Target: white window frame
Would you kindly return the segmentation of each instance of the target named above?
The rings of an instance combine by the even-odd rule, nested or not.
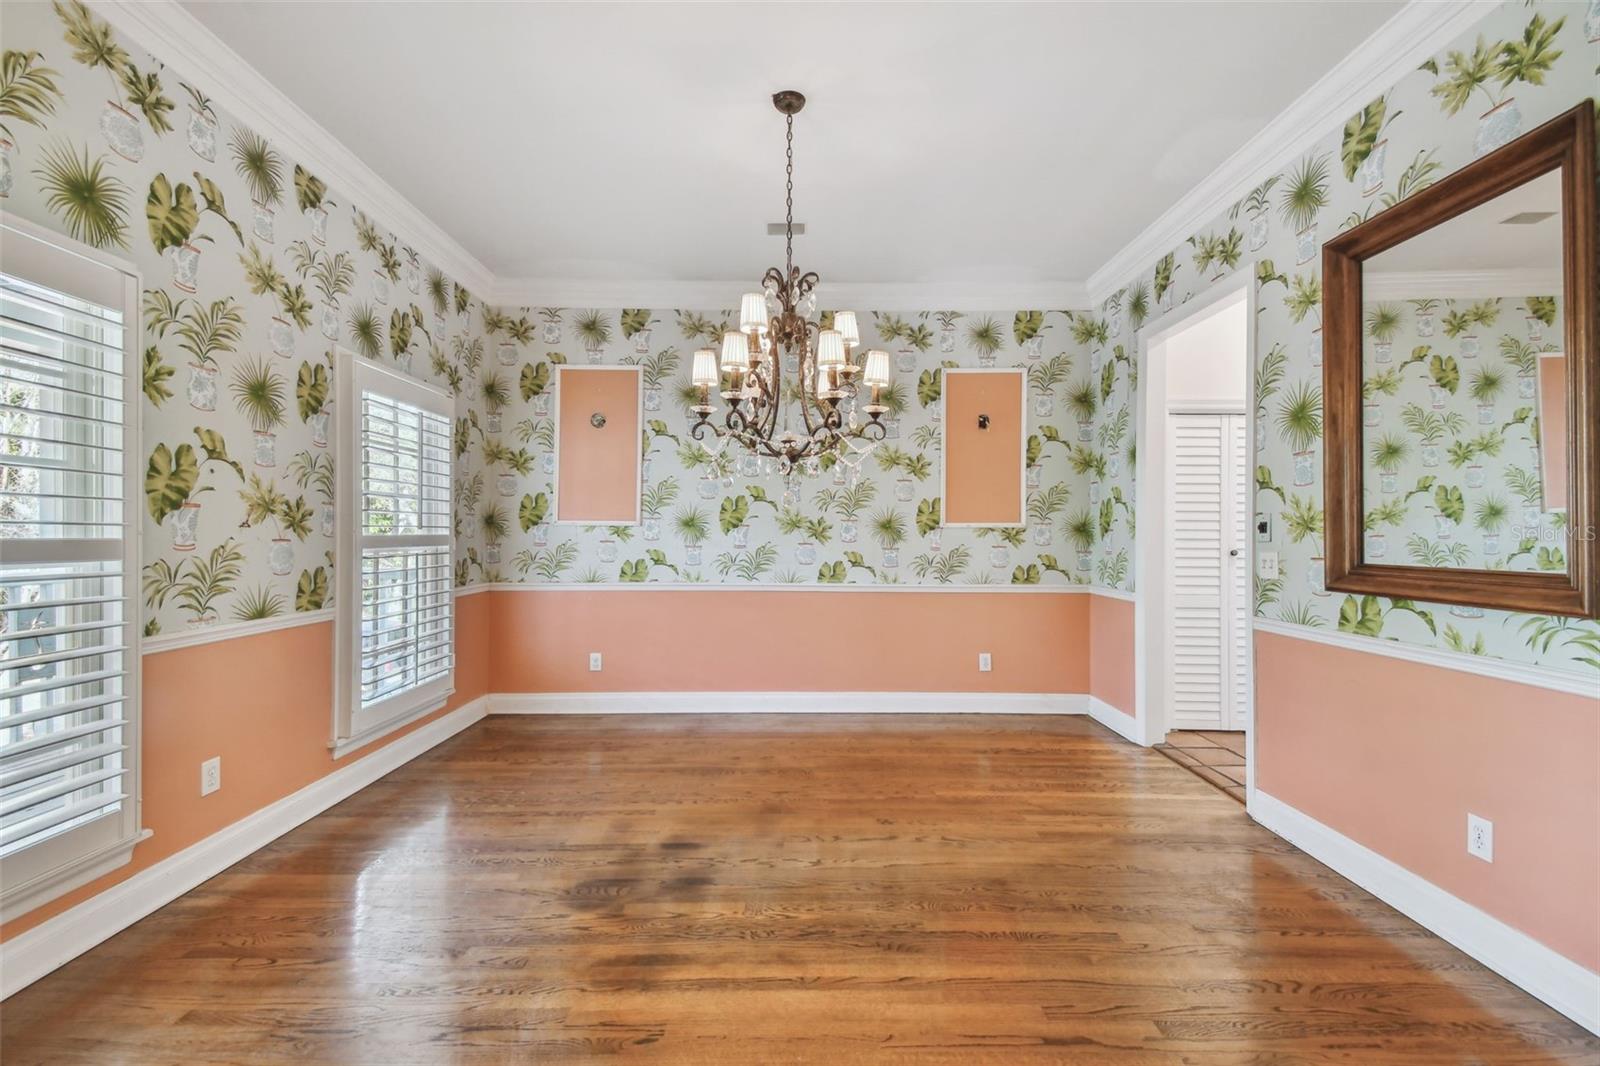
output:
[[[124,613],[122,762],[126,797],[117,811],[57,834],[0,860],[0,923],[11,920],[130,862],[135,845],[153,835],[142,823],[141,637],[144,623],[139,583],[142,518],[145,512],[140,471],[143,461],[140,427],[143,399],[141,384],[142,319],[140,313],[141,276],[134,264],[4,212],[0,212],[0,240],[8,274],[106,306],[120,306],[123,313],[123,420],[121,428],[123,472],[121,555]],[[84,553],[59,552],[50,556],[35,552],[37,562],[66,563],[104,556],[89,549],[102,541],[84,541]],[[0,552],[11,561],[29,561],[20,541],[0,542]],[[107,277],[105,270],[121,275],[120,279]]]
[[[335,477],[337,525],[335,567],[335,653],[332,752],[337,759],[445,706],[455,689],[455,625],[453,590],[447,590],[452,656],[449,672],[421,685],[402,690],[369,707],[361,706],[360,671],[362,548],[372,541],[399,547],[441,543],[437,536],[371,538],[364,536],[361,523],[362,394],[369,390],[438,414],[453,426],[455,401],[449,392],[336,346],[334,401],[344,406],[337,422]],[[453,522],[443,545],[454,559]],[[447,446],[453,484],[455,455]]]

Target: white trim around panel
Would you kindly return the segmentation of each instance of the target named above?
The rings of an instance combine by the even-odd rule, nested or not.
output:
[[[1336,134],[1346,120],[1378,94],[1389,88],[1500,5],[1492,0],[1442,0],[1408,3],[1207,176],[1199,182],[1087,279],[1088,296],[1095,306],[1224,212],[1267,176]]]
[[[1012,526],[1025,526],[1027,521],[1027,446],[1029,413],[1028,396],[1029,385],[1026,367],[949,367],[944,369],[940,393],[940,416],[943,426],[945,446],[940,455],[940,470],[941,528],[988,528]],[[947,518],[950,500],[947,483],[949,464],[951,423],[948,411],[951,375],[1000,374],[1015,375],[1020,378],[1019,403],[1019,476],[1018,495],[1019,509],[1017,521],[950,522]]]
[[[272,618],[197,628],[190,630],[146,638],[143,642],[143,651],[146,656],[207,644],[248,637],[305,625],[330,622],[335,619],[335,611],[332,607],[314,611],[302,612]]]
[[[1336,647],[1365,654],[1379,655],[1425,666],[1454,670],[1494,679],[1600,700],[1600,674],[1569,671],[1554,667],[1517,663],[1511,661],[1351,634],[1257,617],[1254,622],[1255,631]]]
[[[642,433],[644,428],[644,404],[643,366],[636,364],[625,365],[556,366],[554,382],[555,401],[552,421],[554,445],[552,452],[553,469],[550,483],[551,507],[551,525],[581,525],[585,526],[622,525],[633,526],[642,524],[643,466],[643,446],[636,437],[635,443],[634,511],[631,518],[616,519],[600,518],[564,519],[560,516],[561,414],[563,395],[561,380],[566,372],[632,372],[637,376],[636,389],[636,433]]]
[[[1258,823],[1518,986],[1592,1032],[1600,1033],[1600,976],[1541,943],[1363,845],[1267,793],[1255,791],[1247,809]]]

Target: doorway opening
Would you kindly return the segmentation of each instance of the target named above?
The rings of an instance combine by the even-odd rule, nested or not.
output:
[[[1247,802],[1251,788],[1253,656],[1253,413],[1248,399],[1253,367],[1253,294],[1249,271],[1240,271],[1241,282],[1224,282],[1158,322],[1142,342],[1144,394],[1140,410],[1144,446],[1138,507],[1140,595],[1136,624],[1136,705],[1144,740],[1235,799]]]

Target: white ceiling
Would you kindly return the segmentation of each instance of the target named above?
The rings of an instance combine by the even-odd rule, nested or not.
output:
[[[1562,192],[1560,171],[1552,171],[1455,217],[1430,230],[1371,258],[1364,265],[1363,274],[1490,271],[1543,271],[1560,275],[1563,261]],[[1553,212],[1552,216],[1531,224],[1506,224],[1504,220],[1524,212]]]
[[[796,126],[796,216],[810,231],[796,242],[799,264],[836,281],[994,285],[1080,282],[1397,11],[1399,0],[1328,3],[820,4],[576,4],[339,2],[293,5],[255,0],[191,2],[186,8],[501,278],[559,278],[569,282],[690,281],[749,278],[782,258],[782,239],[765,236],[765,224],[783,218],[783,122],[767,98],[776,88],[798,88],[810,99]]]

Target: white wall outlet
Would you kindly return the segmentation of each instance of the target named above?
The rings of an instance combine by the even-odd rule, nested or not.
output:
[[[1276,579],[1279,575],[1279,557],[1277,551],[1259,551],[1256,555],[1256,568],[1258,577],[1265,580]]]
[[[1467,849],[1468,853],[1489,863],[1493,863],[1493,822],[1468,812],[1467,819]]]
[[[985,652],[981,652],[978,656],[978,668],[980,672],[990,672],[992,669],[992,660],[991,653]]]
[[[211,794],[219,790],[221,786],[221,761],[220,756],[204,760],[201,766],[201,772],[200,791],[202,796]]]
[[[600,672],[602,669],[602,654],[599,652],[591,652],[589,655],[589,670],[592,672]]]

